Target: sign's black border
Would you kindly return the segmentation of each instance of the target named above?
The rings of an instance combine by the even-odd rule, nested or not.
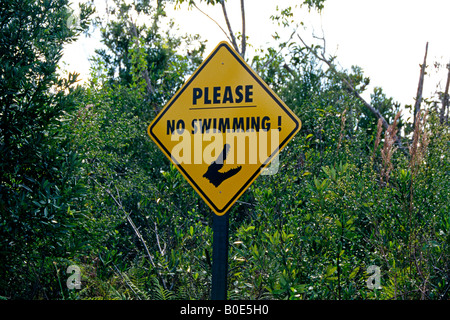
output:
[[[222,47],[225,47],[244,68],[255,80],[270,96],[286,113],[293,120],[296,125],[295,129],[279,144],[279,146],[271,155],[255,172],[222,209],[217,208],[213,201],[209,198],[197,184],[193,178],[188,174],[181,164],[176,164],[178,168],[182,171],[189,180],[203,196],[208,202],[217,212],[222,214],[226,213],[239,195],[248,188],[251,181],[260,173],[261,169],[268,165],[272,159],[285,145],[297,131],[300,125],[296,118],[292,116],[291,112],[287,110],[280,99],[276,96],[275,96],[266,83],[259,78],[256,74],[226,42],[221,42],[216,48],[195,72],[176,94],[165,108],[159,113],[150,126],[148,131],[151,135],[165,151],[166,155],[170,155],[171,154],[164,145],[153,132],[154,126],[160,121],[163,116],[172,106],[177,100],[180,95],[188,88],[191,83],[200,73]]]

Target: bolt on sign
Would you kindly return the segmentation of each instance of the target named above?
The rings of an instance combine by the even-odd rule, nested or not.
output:
[[[148,133],[152,139],[172,162],[214,212],[220,216],[226,213],[235,202],[279,153],[301,128],[301,121],[254,71],[246,63],[227,42],[221,42],[203,62],[161,111],[148,127]]]

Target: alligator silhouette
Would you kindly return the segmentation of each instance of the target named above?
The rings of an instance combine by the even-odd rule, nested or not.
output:
[[[223,150],[216,160],[210,164],[206,172],[203,176],[204,178],[208,179],[210,183],[214,185],[216,188],[224,181],[230,178],[238,173],[242,169],[242,165],[231,169],[225,172],[218,172],[223,166],[230,148],[230,144],[225,144]]]

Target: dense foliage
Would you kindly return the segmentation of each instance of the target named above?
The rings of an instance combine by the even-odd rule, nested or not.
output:
[[[70,13],[66,1],[9,1],[1,2],[0,73],[0,298],[8,299],[210,299],[212,243],[212,212],[147,135],[146,128],[156,114],[201,62],[205,46],[197,36],[178,37],[159,27],[165,21],[164,1],[137,1],[131,6],[118,1],[108,20],[97,21],[105,47],[92,61],[92,73],[88,84],[75,87],[76,75],[58,76],[57,65],[64,44],[74,40],[81,30],[67,24]],[[257,53],[249,63],[302,120],[302,130],[281,153],[279,172],[274,175],[260,176],[229,211],[230,230],[228,298],[236,299],[449,299],[450,292],[450,136],[448,124],[441,122],[435,103],[427,101],[414,126],[398,113],[402,108],[377,87],[370,99],[390,125],[386,131],[361,100],[344,86],[339,75],[325,66],[303,44],[292,42]],[[369,81],[359,67],[342,72],[359,92],[365,91]],[[67,267],[77,265],[81,272],[81,288],[69,289]],[[379,266],[381,289],[370,286],[370,266]],[[396,130],[404,130],[403,150],[393,143]],[[93,8],[82,6],[81,26],[85,27]],[[139,25],[133,17],[144,15],[151,25]],[[304,1],[307,6],[321,8],[324,1]],[[291,11],[285,11],[278,16],[286,18]]]
[[[73,41],[86,24],[86,20],[92,10],[83,4],[80,27],[70,29],[66,23],[70,15],[66,1],[1,1],[0,72],[0,207],[1,213],[0,228],[1,272],[0,283],[2,295],[9,297],[48,297],[60,293],[60,288],[56,286],[53,262],[73,256],[75,248],[71,240],[76,221],[69,208],[84,197],[83,183],[80,179],[81,160],[70,146],[70,138],[63,129],[64,115],[78,109],[73,98],[80,92],[72,86],[76,81],[76,75],[70,73],[67,79],[58,77],[56,72],[64,44]]]

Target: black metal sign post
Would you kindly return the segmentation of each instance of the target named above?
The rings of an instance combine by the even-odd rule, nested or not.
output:
[[[227,300],[227,284],[228,262],[228,239],[229,217],[227,212],[226,214],[219,216],[215,214],[213,216],[213,242],[212,273],[212,277],[211,300]]]

